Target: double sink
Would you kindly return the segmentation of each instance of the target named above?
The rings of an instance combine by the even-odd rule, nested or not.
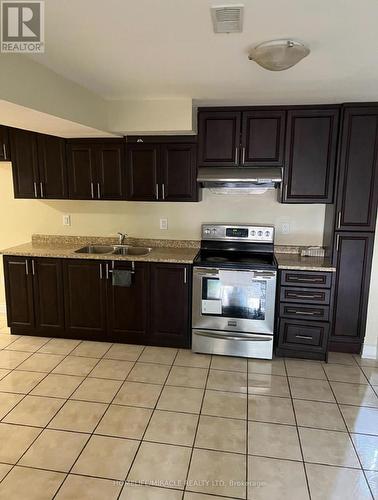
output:
[[[112,246],[104,245],[89,245],[75,251],[75,253],[82,254],[112,255],[131,256],[140,256],[147,255],[151,252],[152,248],[148,247],[142,247],[126,245],[116,245]]]

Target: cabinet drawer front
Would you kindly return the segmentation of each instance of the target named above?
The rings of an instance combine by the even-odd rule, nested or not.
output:
[[[305,345],[307,349],[322,351],[326,349],[329,329],[329,323],[320,322],[300,321],[284,319],[280,319],[279,338],[279,346],[296,350],[303,349]]]
[[[307,287],[330,288],[332,279],[332,273],[321,272],[317,272],[293,271],[281,271],[281,285],[292,285],[294,286],[303,285]]]
[[[281,317],[301,319],[315,321],[313,320],[329,321],[329,307],[320,305],[301,305],[289,303],[280,303],[280,315]]]
[[[328,305],[330,302],[330,290],[326,289],[314,289],[310,288],[290,287],[286,287],[282,286],[280,289],[280,301],[282,302],[303,303],[325,305]]]

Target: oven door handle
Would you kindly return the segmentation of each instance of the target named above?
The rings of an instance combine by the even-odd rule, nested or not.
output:
[[[209,332],[209,333],[205,332],[195,331],[194,334],[197,335],[205,337],[221,339],[228,340],[254,341],[264,342],[271,341],[272,341],[274,337],[267,335],[261,336],[253,335],[247,336],[249,335],[226,335],[214,333]]]

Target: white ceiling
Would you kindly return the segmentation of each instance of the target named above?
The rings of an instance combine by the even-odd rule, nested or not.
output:
[[[338,102],[358,100],[378,100],[378,32],[377,28],[378,0],[243,0],[239,2],[231,0],[78,0],[72,1],[46,0],[46,54],[32,57],[60,74],[109,99],[190,97],[200,103],[235,103],[246,104]],[[311,54],[292,69],[282,72],[270,72],[247,60],[248,49],[261,41],[289,37],[303,41],[311,47]],[[241,34],[213,34],[209,6],[214,5],[244,3],[244,28]]]

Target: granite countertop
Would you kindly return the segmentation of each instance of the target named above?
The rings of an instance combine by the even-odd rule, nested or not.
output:
[[[74,252],[87,244],[106,245],[111,245],[118,244],[117,240],[113,238],[87,237],[73,237],[33,235],[32,242],[5,249],[0,252],[1,254],[11,256],[40,257],[60,258],[123,261],[159,262],[172,263],[192,264],[194,259],[198,252],[199,246],[199,242],[195,241],[175,240],[166,240],[140,239],[128,238],[124,243],[128,245],[153,247],[149,254],[140,256],[132,255],[128,256],[108,254],[83,254]]]
[[[285,253],[275,252],[275,256],[278,264],[279,269],[299,270],[312,271],[321,271],[336,272],[336,268],[332,264],[330,259],[326,257],[303,257],[298,253]]]

